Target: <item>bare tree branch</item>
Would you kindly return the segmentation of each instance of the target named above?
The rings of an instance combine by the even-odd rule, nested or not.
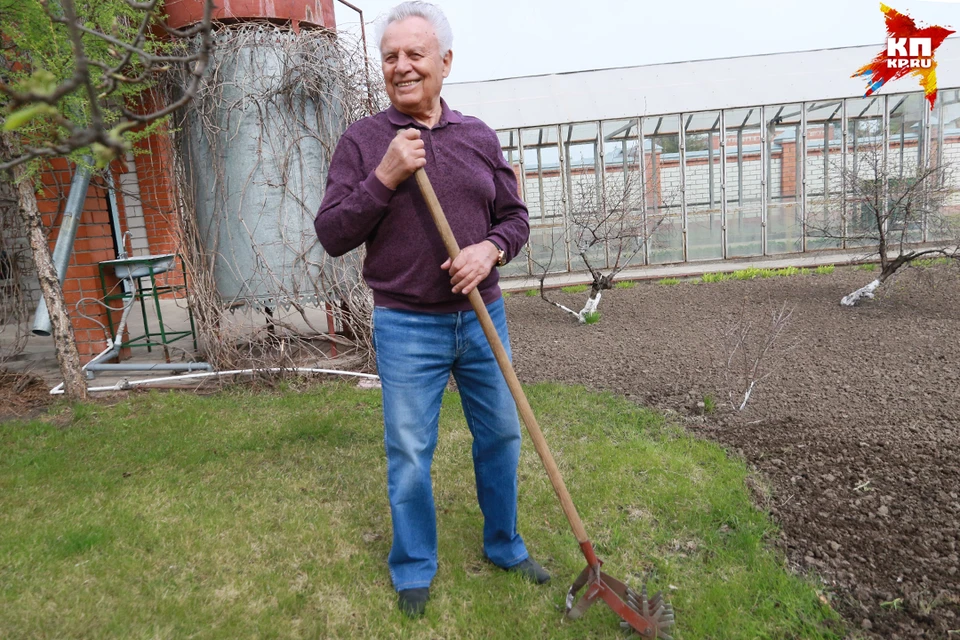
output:
[[[731,407],[741,412],[745,409],[758,385],[772,375],[784,361],[784,356],[792,347],[788,346],[774,358],[774,350],[782,340],[783,335],[791,319],[794,309],[785,302],[771,311],[768,322],[759,324],[750,318],[746,306],[748,301],[744,299],[741,304],[739,314],[735,322],[724,331],[724,339],[727,349],[726,365],[724,369],[724,376]]]
[[[540,274],[540,290],[541,298],[584,323],[590,315],[597,311],[603,291],[613,288],[616,277],[634,262],[658,231],[666,218],[662,211],[666,202],[658,190],[653,196],[659,202],[658,213],[654,215],[646,209],[641,192],[639,171],[625,170],[610,173],[605,191],[591,169],[571,175],[568,189],[572,196],[568,208],[567,240],[591,276],[590,292],[583,308],[578,313],[549,298],[545,289],[545,279],[553,263],[557,243],[565,238],[555,239],[549,258],[545,263],[532,259]],[[599,249],[603,249],[602,265],[598,265],[592,253]]]
[[[950,164],[927,166],[918,158],[915,166],[895,166],[885,161],[883,140],[870,140],[852,149],[853,161],[847,166],[833,164],[833,173],[842,177],[847,192],[824,198],[824,215],[822,220],[807,220],[808,236],[830,240],[842,247],[864,246],[870,251],[865,257],[877,257],[881,266],[880,275],[872,282],[842,298],[841,305],[854,306],[864,299],[873,298],[876,290],[902,267],[919,258],[933,254],[960,260],[960,215],[948,204],[955,195],[950,178],[953,168]],[[838,217],[831,212],[845,212]]]
[[[37,158],[62,156],[83,148],[98,145],[102,146],[101,160],[124,155],[129,147],[122,134],[142,125],[158,120],[187,104],[196,95],[200,80],[207,68],[213,47],[212,28],[213,0],[205,0],[203,19],[190,29],[170,31],[183,39],[200,35],[200,45],[197,51],[188,55],[155,55],[144,47],[148,26],[158,18],[157,0],[141,3],[125,0],[129,6],[143,13],[136,34],[129,42],[86,25],[76,12],[74,0],[60,0],[61,16],[52,15],[49,6],[44,5],[52,22],[64,23],[73,52],[74,73],[51,90],[17,90],[0,79],[0,93],[7,97],[11,111],[34,104],[44,104],[56,107],[67,95],[83,91],[90,117],[86,123],[74,123],[61,115],[52,117],[54,121],[67,131],[67,135],[39,144],[25,144],[18,155],[0,164],[0,172]],[[135,113],[114,96],[119,84],[143,84],[158,73],[170,70],[176,64],[188,65],[191,80],[177,100],[150,113]],[[116,65],[111,66],[88,56],[83,43],[83,35],[93,36],[126,52]],[[135,56],[144,63],[142,71],[132,78],[122,72],[131,66]],[[104,108],[118,109],[123,116],[120,120],[106,123]],[[103,80],[95,87],[92,68],[103,70]]]

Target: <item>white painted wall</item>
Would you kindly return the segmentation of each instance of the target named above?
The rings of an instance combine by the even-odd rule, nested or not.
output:
[[[876,56],[878,45],[864,46],[608,69],[445,85],[442,94],[453,109],[478,117],[496,129],[610,119],[643,115],[667,114],[862,96],[866,89],[866,81],[849,76]],[[937,51],[938,83],[940,88],[960,87],[960,36],[947,39]],[[909,76],[887,84],[880,94],[917,92],[919,88],[915,77]]]

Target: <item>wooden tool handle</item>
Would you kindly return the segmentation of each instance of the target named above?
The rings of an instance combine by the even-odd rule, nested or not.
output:
[[[588,542],[585,530],[549,448],[497,332],[495,327],[477,288],[475,288],[467,295],[479,320],[514,399],[536,450],[541,459],[564,512],[578,541],[582,545]],[[440,205],[426,172],[421,168],[416,171],[414,175],[451,259],[455,259],[460,254],[460,249]]]

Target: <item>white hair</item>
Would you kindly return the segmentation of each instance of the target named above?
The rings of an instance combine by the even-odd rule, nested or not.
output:
[[[400,4],[392,8],[386,17],[378,23],[376,28],[377,46],[381,47],[384,34],[388,26],[394,22],[400,21],[412,17],[419,17],[425,19],[433,26],[439,40],[440,55],[444,57],[452,47],[453,35],[451,27],[446,17],[440,8],[436,5],[418,0],[412,0]]]

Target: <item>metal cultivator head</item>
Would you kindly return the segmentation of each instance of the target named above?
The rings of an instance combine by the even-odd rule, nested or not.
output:
[[[571,587],[566,597],[566,615],[570,620],[578,619],[596,600],[601,599],[623,620],[620,627],[631,628],[645,638],[661,638],[665,640],[673,640],[667,631],[674,623],[674,614],[672,606],[663,599],[661,592],[657,592],[652,598],[648,598],[645,584],[639,594],[618,580],[599,570],[600,562],[588,565],[581,573]],[[586,590],[581,598],[575,603],[576,594],[586,586]]]

